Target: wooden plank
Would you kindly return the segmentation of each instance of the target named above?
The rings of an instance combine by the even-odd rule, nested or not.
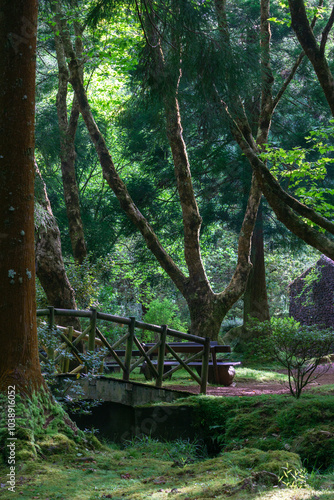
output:
[[[129,336],[129,332],[128,332],[125,334],[117,341],[111,346],[114,350],[125,341],[126,341],[126,340]]]
[[[64,359],[64,373],[67,373],[69,370],[70,361],[69,357],[68,357]],[[71,342],[72,341],[73,333],[74,333],[74,329],[71,325],[68,329],[68,338]]]
[[[98,328],[96,330],[98,335],[102,342],[109,350],[111,354],[118,364],[123,370],[123,371],[126,370],[126,367],[121,360],[118,355],[113,349],[112,347],[107,340],[103,335]]]
[[[165,378],[179,369],[183,367],[185,369],[186,369],[193,379],[197,381],[200,386],[201,382],[201,379],[190,369],[186,363],[186,362],[181,359],[171,347],[167,344],[166,345],[166,346],[169,351],[181,365],[177,366],[170,371],[164,374],[162,378]],[[197,353],[192,356],[186,360],[187,361],[194,359],[200,355]]]
[[[152,370],[156,378],[158,376],[158,372],[152,363],[152,362],[149,356],[150,352],[146,352],[145,350],[137,338],[134,335],[134,341],[137,346],[139,350],[139,351],[142,355],[139,360],[138,360],[130,367],[130,371],[132,371],[138,366],[145,361],[146,361]],[[160,341],[154,346],[154,350],[156,346],[160,344]],[[134,350],[132,353],[133,354]]]
[[[124,317],[120,317],[116,315],[112,315],[107,313],[98,312],[97,315],[97,319],[106,320],[104,321],[114,322],[119,324],[123,324],[129,326],[131,322],[129,318]]]
[[[95,338],[96,334],[97,316],[97,309],[93,307],[91,309],[90,326],[88,344],[88,351],[94,352],[95,350]]]
[[[71,349],[74,355],[79,362],[80,364],[84,364],[81,358],[80,359],[80,354],[76,347],[74,346],[72,342],[68,340],[66,336],[60,331],[57,331],[58,334],[63,340]]]
[[[54,308],[54,311],[55,315],[62,316],[72,316],[77,317],[90,318],[91,316],[91,311],[83,310],[62,309],[58,308]]]
[[[50,306],[48,306],[49,314],[49,329],[52,333],[53,332],[55,323],[55,318],[54,307]],[[47,347],[47,354],[49,359],[54,360],[55,356],[55,352],[53,348],[51,347]]]
[[[164,368],[164,363],[166,347],[166,338],[168,329],[166,324],[162,326],[163,330],[161,334],[159,350],[158,355],[158,376],[156,382],[156,386],[161,388],[162,384]]]
[[[179,338],[190,341],[191,342],[200,343],[204,345],[205,341],[205,338],[186,333],[182,332],[172,329],[168,329],[168,331],[167,335],[170,335],[174,337]]]

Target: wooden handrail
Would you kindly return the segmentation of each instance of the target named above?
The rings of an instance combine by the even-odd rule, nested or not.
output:
[[[139,321],[132,317],[128,318],[100,312],[93,308],[89,310],[77,310],[49,307],[45,309],[37,310],[37,317],[49,316],[49,329],[58,328],[58,334],[75,355],[79,362],[82,362],[76,346],[79,340],[88,341],[88,350],[93,351],[95,344],[105,346],[123,371],[123,380],[129,380],[130,374],[145,359],[156,380],[156,386],[161,387],[163,380],[172,373],[181,368],[186,369],[190,375],[201,387],[201,393],[206,393],[210,347],[210,339],[171,329],[166,325],[160,326]],[[55,316],[87,318],[91,321],[89,327],[82,333],[72,330],[73,337],[77,337],[72,343],[63,333],[66,327],[55,327]],[[129,331],[111,345],[97,327],[97,320],[107,321],[127,326]],[[136,328],[160,334],[160,340],[154,344],[143,344],[136,338],[135,333]],[[170,353],[179,364],[164,375],[164,361],[166,352]],[[202,358],[202,368],[201,379],[187,364],[201,356]],[[131,358],[133,354],[133,343],[138,347],[140,359],[131,365]],[[124,361],[121,360],[116,350],[124,342],[126,342]],[[182,347],[183,342],[166,342],[167,335],[187,342],[187,346]],[[217,346],[217,352],[230,352],[230,346]],[[192,352],[191,356],[184,360],[176,352]],[[157,369],[150,358],[152,354],[158,355]]]

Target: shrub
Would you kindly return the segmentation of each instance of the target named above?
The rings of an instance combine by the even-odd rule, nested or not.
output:
[[[163,300],[156,299],[150,302],[148,311],[143,318],[145,322],[152,324],[160,325],[165,324],[172,328],[176,330],[183,331],[187,331],[187,325],[183,323],[180,319],[180,313],[177,304],[168,298],[164,298]],[[152,336],[152,335],[147,332],[147,336],[150,341]]]
[[[282,319],[274,318],[269,322],[264,322],[253,327],[258,331],[262,328],[267,332],[270,325],[271,334],[257,341],[258,350],[279,362],[288,372],[289,386],[291,394],[298,399],[305,386],[317,379],[327,371],[330,365],[322,365],[324,358],[334,352],[334,335],[330,330],[320,329],[315,326],[302,326],[292,318],[284,318]]]

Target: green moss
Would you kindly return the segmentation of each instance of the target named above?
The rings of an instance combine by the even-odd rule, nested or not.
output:
[[[282,469],[288,465],[289,468],[293,470],[299,470],[302,466],[300,458],[297,454],[284,451],[268,451],[266,452],[261,450],[250,448],[245,448],[243,449],[234,451],[221,455],[223,460],[228,464],[256,472],[263,470],[277,474],[277,475],[281,473]]]
[[[15,429],[16,445],[16,457],[17,461],[24,461],[30,459],[34,459],[40,454],[69,452],[74,450],[75,446],[92,447],[95,445],[97,440],[87,440],[84,433],[73,423],[60,405],[54,401],[50,394],[42,388],[39,392],[35,392],[31,398],[25,398],[17,394],[15,404],[16,425]],[[6,462],[8,451],[7,443],[9,437],[6,418],[2,418],[0,425],[0,448],[2,451],[2,459]],[[6,410],[7,400],[6,395],[0,395],[0,403],[4,407],[3,415],[6,415]]]
[[[318,427],[306,431],[295,439],[293,443],[292,449],[301,456],[302,459],[306,466],[311,468],[315,467],[318,469],[325,470],[334,468],[334,425],[330,426],[316,426]]]
[[[43,440],[39,440],[38,444],[42,453],[45,455],[49,455],[67,453],[74,453],[76,446],[73,440],[69,439],[66,435],[59,433],[52,436],[48,436]]]

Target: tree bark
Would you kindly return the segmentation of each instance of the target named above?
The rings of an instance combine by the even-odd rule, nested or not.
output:
[[[53,27],[58,67],[58,80],[57,107],[58,123],[60,134],[60,155],[64,197],[66,208],[73,255],[76,262],[82,264],[87,255],[87,251],[84,234],[83,224],[81,216],[80,206],[79,191],[76,178],[75,165],[76,156],[75,145],[75,138],[80,110],[77,98],[74,95],[70,116],[68,118],[67,100],[69,77],[64,50],[60,38],[55,25]],[[75,21],[76,41],[76,54],[79,60],[82,53],[82,42],[81,40],[82,30]]]
[[[47,297],[48,303],[54,307],[68,309],[76,309],[75,295],[67,276],[62,255],[60,233],[57,222],[53,215],[51,205],[47,193],[45,184],[39,170],[36,161],[35,163],[36,180],[35,193],[36,201],[44,212],[40,222],[36,228],[36,240],[35,244],[36,266],[36,273],[45,292]],[[73,326],[76,330],[80,330],[80,321],[76,318],[65,318],[57,317],[58,324],[65,326]]]
[[[15,386],[17,393],[28,395],[44,386],[39,363],[36,318],[34,242],[34,126],[35,104],[35,72],[37,17],[37,0],[18,0],[14,2],[2,2],[0,9],[0,208],[0,330],[1,353],[0,374],[0,392],[7,392],[9,386]]]
[[[250,318],[255,318],[261,321],[266,321],[270,319],[269,308],[266,285],[266,279],[264,255],[263,226],[262,205],[260,205],[256,223],[253,234],[252,241],[251,257],[252,267],[248,278],[247,285],[244,295],[244,307],[243,316],[244,326],[248,322]]]
[[[334,242],[329,238],[307,224],[303,219],[304,217],[317,224],[322,228],[326,229],[332,234],[334,234],[334,224],[313,210],[307,207],[291,196],[283,190],[259,157],[257,151],[250,147],[240,130],[235,130],[235,137],[245,155],[248,159],[252,167],[261,188],[268,202],[278,218],[289,230],[308,244],[319,250],[333,260],[334,258]]]

